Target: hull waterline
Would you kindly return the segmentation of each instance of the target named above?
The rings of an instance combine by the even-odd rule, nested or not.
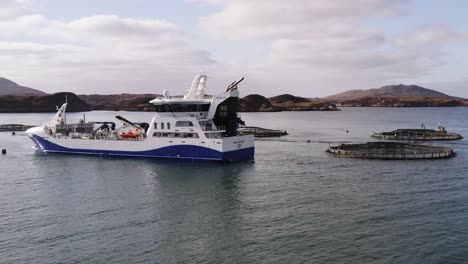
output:
[[[35,135],[29,134],[30,139],[34,142],[36,151],[44,153],[69,154],[74,155],[102,156],[107,157],[147,158],[154,159],[170,159],[193,160],[200,160],[225,162],[248,161],[254,159],[255,151],[254,147],[250,147],[246,148],[223,152],[200,146],[192,145],[177,145],[138,151],[103,149],[98,147],[100,142],[96,140],[95,144],[97,147],[93,149],[80,148],[79,144],[75,147],[66,147],[52,142],[45,138]]]

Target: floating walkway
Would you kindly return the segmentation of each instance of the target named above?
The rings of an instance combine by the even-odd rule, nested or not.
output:
[[[12,132],[25,131],[30,128],[34,127],[35,126],[31,126],[19,124],[3,124],[5,125],[0,125],[0,132]]]
[[[255,138],[256,137],[279,137],[283,136],[288,135],[287,131],[281,130],[277,130],[248,126],[242,126],[244,127],[239,127],[238,130],[241,135],[253,134]]]
[[[438,130],[428,129],[400,129],[389,132],[375,133],[371,136],[378,139],[391,140],[418,141],[431,141],[454,140],[460,140],[464,138],[461,135],[456,133],[449,133],[444,129],[446,128],[442,128]]]
[[[342,144],[338,146],[331,146],[326,152],[334,156],[343,157],[369,159],[400,160],[433,159],[443,159],[453,157],[455,154],[451,148],[435,146],[402,143],[394,142],[370,142],[363,144]]]

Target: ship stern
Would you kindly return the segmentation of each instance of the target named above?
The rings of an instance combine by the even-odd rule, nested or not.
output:
[[[254,140],[254,135],[241,135],[243,136],[238,136],[223,138],[223,144],[222,161],[229,162],[243,161],[247,161],[254,160],[255,153]]]

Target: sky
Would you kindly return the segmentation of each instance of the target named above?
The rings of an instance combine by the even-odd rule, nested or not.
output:
[[[270,96],[287,93],[307,97],[322,97],[352,89],[369,89],[391,84],[415,84],[457,96],[468,98],[468,18],[468,1],[461,0],[267,0],[21,0],[0,0],[0,75],[22,85],[42,90],[49,93],[68,91],[80,94],[145,93],[160,93],[166,89],[172,94],[182,94],[191,83],[194,76],[200,73],[208,74],[208,93],[220,93],[234,80],[246,77],[239,89],[243,95],[255,93]]]

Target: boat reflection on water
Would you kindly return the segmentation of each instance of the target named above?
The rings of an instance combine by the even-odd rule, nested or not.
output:
[[[141,253],[142,258],[158,256],[158,262],[165,263],[175,258],[179,260],[198,260],[216,257],[222,251],[222,247],[231,245],[234,252],[238,250],[237,241],[245,241],[246,231],[242,229],[247,225],[245,215],[249,213],[254,181],[251,176],[255,174],[255,163],[251,162],[221,164],[205,162],[162,161],[114,158],[96,158],[85,156],[46,155],[30,155],[40,178],[35,179],[37,191],[31,193],[38,208],[46,206],[47,210],[38,211],[35,217],[39,219],[53,219],[57,229],[55,233],[65,237],[74,236],[92,241],[93,245],[106,245],[108,239],[119,241],[126,247],[139,246],[134,249],[136,255]],[[245,252],[238,252],[234,255],[242,256]],[[91,234],[102,234],[97,237]]]
[[[239,246],[238,242],[246,241],[244,228],[249,225],[244,217],[250,206],[248,183],[254,169],[254,163],[223,164],[222,166],[214,166],[208,163],[202,164],[182,164],[178,166],[166,163],[154,165],[152,168],[157,186],[157,208],[154,212],[153,219],[160,218],[159,226],[162,232],[163,240],[166,244],[166,249],[160,260],[173,260],[173,255],[188,261],[192,260],[215,259],[226,247],[230,248],[231,254],[241,256],[245,254]],[[156,245],[153,250],[157,251]]]

